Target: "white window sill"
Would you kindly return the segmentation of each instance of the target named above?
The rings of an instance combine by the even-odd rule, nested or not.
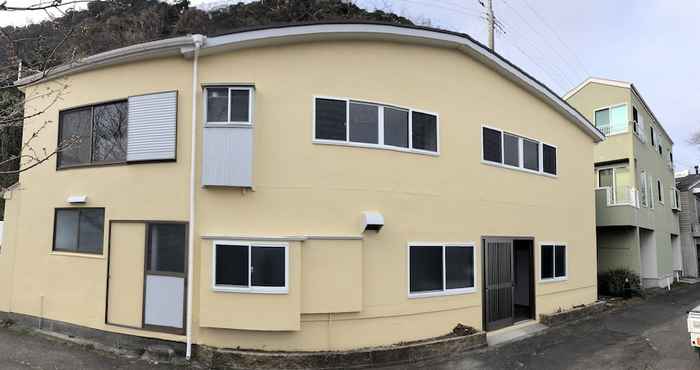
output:
[[[105,259],[104,254],[94,254],[75,252],[74,252],[52,251],[48,254],[56,256],[77,257],[81,258],[100,259]]]
[[[261,294],[288,294],[288,288],[262,287],[258,287],[248,288],[244,287],[222,286],[215,286],[211,289],[215,292],[232,293],[238,293]]]
[[[408,153],[419,154],[431,156],[438,156],[440,155],[439,151],[435,152],[425,150],[397,147],[386,145],[363,143],[350,142],[329,140],[321,139],[313,139],[312,144],[330,145],[356,147],[373,149],[388,150],[401,152]]]
[[[459,295],[464,294],[468,294],[476,292],[476,286],[471,288],[453,289],[442,291],[431,291],[416,293],[409,293],[408,297],[409,299],[424,298],[444,296]]]
[[[568,280],[568,276],[564,276],[564,277],[551,278],[545,279],[540,279],[539,282],[544,284],[551,283],[563,282]]]
[[[528,169],[509,165],[496,162],[493,162],[482,159],[481,163],[486,165],[503,168],[511,170],[538,175],[547,177],[552,178],[558,178],[558,175],[554,175],[541,171],[536,171]]]
[[[223,122],[205,122],[204,127],[207,128],[251,128],[254,126],[252,122],[227,122],[229,123]]]

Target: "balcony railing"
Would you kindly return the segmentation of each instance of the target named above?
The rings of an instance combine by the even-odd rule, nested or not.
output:
[[[607,206],[620,206],[624,205],[639,208],[640,206],[639,192],[636,188],[628,186],[624,186],[616,191],[610,187],[602,187],[606,190]]]

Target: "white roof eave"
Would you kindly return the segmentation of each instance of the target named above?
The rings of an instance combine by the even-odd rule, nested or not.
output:
[[[227,51],[246,48],[322,40],[362,39],[381,40],[422,44],[459,50],[469,55],[537,97],[575,124],[597,143],[605,139],[604,135],[589,122],[584,116],[544,85],[502,57],[490,51],[484,46],[465,35],[416,27],[360,23],[336,23],[327,24],[292,25],[237,32],[220,36],[208,37],[200,50],[201,56]],[[191,57],[193,53],[193,38],[201,35],[193,35],[131,46],[99,54],[85,58],[78,63],[59,67],[50,73],[50,78],[107,65],[122,63],[174,53],[180,53],[185,57]],[[35,82],[31,77],[18,81],[19,85]]]

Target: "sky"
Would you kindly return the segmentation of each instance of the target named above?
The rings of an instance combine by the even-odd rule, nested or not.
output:
[[[674,155],[677,171],[691,168],[700,163],[700,150],[686,144],[691,132],[700,129],[700,46],[700,0],[631,0],[621,1],[599,0],[493,0],[495,14],[500,27],[496,35],[495,50],[562,95],[590,76],[633,82],[674,142]],[[353,0],[355,4],[363,8],[388,10],[407,17],[417,23],[465,33],[482,42],[486,41],[487,31],[483,8],[477,0]],[[44,20],[47,16],[44,12],[19,13],[0,12],[0,25],[19,25]],[[213,3],[226,3],[226,0],[192,0],[192,5],[203,6]],[[8,0],[8,6],[36,3],[43,0]]]

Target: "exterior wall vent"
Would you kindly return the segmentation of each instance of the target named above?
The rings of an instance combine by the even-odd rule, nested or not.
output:
[[[70,196],[67,198],[67,202],[71,204],[85,204],[87,201],[87,196],[85,195],[72,195],[74,196]]]
[[[369,211],[365,211],[363,214],[363,218],[364,232],[369,230],[378,232],[384,225],[384,219],[382,214],[378,212]]]

